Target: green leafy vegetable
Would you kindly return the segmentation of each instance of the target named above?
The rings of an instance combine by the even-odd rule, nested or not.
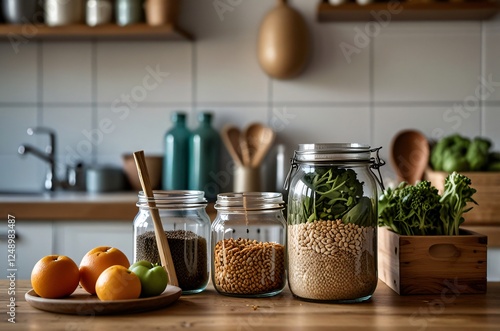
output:
[[[441,214],[441,219],[443,223],[443,233],[447,235],[459,235],[459,226],[464,222],[463,213],[470,211],[473,207],[466,207],[467,203],[470,202],[477,203],[472,197],[476,190],[470,187],[471,181],[469,178],[458,173],[454,172],[445,179],[444,191],[440,200],[442,206],[440,214]]]
[[[362,197],[355,206],[346,213],[342,218],[342,219],[345,224],[350,223],[356,224],[365,227],[372,226],[377,223],[374,221],[373,204],[371,199],[367,197]]]
[[[387,188],[379,198],[379,225],[388,227],[393,231],[402,235],[459,235],[459,227],[464,221],[463,214],[472,209],[465,206],[469,202],[475,202],[471,196],[477,191],[470,187],[471,179],[455,172],[446,177],[443,195],[439,196],[437,189],[431,185],[429,181],[422,181],[415,185],[410,185],[404,182],[394,189]]]
[[[440,214],[441,206],[439,201],[440,197],[436,188],[432,186],[429,181],[422,181],[414,186],[403,182],[393,190],[389,188],[385,190],[379,200],[379,224],[382,226],[387,226],[397,233],[407,235],[425,235],[440,234]]]
[[[290,211],[289,224],[295,224],[320,220],[333,220],[342,219],[346,222],[352,222],[358,224],[374,224],[373,220],[370,220],[371,215],[364,215],[373,212],[373,204],[369,198],[363,196],[363,183],[358,180],[355,170],[335,167],[330,168],[318,168],[314,171],[304,175],[302,180],[308,189],[304,196],[298,201],[293,201],[289,207]]]
[[[454,171],[460,172],[467,171],[484,171],[489,170],[493,171],[498,170],[496,167],[491,165],[495,163],[495,154],[490,151],[492,144],[490,140],[481,137],[477,137],[471,140],[458,134],[454,134],[443,138],[437,142],[432,149],[430,159],[430,163],[433,169],[437,171],[444,171],[450,173]]]

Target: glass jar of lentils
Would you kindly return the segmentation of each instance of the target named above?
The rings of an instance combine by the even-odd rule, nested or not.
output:
[[[245,193],[235,193],[219,194],[216,203],[217,216],[211,227],[212,239],[212,280],[215,288],[220,294],[243,297],[268,297],[280,293],[284,288],[286,279],[285,272],[285,261],[286,223],[283,215],[284,203],[281,193],[261,192],[249,192]]]
[[[154,201],[158,209],[164,230],[167,238],[180,288],[182,289],[182,294],[192,294],[202,292],[206,287],[209,280],[209,258],[208,253],[210,249],[210,220],[206,210],[207,202],[202,191],[154,191]],[[134,221],[134,261],[146,260],[156,264],[161,264],[155,236],[153,220],[147,198],[141,190],[137,204],[139,210]]]
[[[311,301],[344,302],[361,302],[370,299],[377,285],[377,205],[378,201],[377,182],[383,187],[379,169],[384,163],[378,156],[378,149],[372,149],[368,146],[357,144],[301,144],[295,153],[286,183],[288,191],[287,222],[287,239],[288,284],[293,295],[299,298]],[[376,153],[374,158],[371,153]],[[375,170],[379,173],[376,177]]]

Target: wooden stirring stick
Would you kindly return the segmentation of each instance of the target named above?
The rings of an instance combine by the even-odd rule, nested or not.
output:
[[[154,224],[155,236],[161,262],[168,274],[169,278],[169,285],[178,286],[178,281],[175,270],[167,238],[166,237],[156,204],[154,200],[154,195],[151,186],[147,167],[144,156],[144,151],[141,150],[133,153],[136,164],[139,177],[143,191],[146,196]]]

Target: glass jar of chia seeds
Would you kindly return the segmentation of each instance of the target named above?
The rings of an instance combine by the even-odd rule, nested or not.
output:
[[[286,222],[283,215],[284,203],[281,193],[261,192],[247,192],[245,193],[234,193],[218,194],[216,205],[217,216],[212,225],[211,230],[212,234],[211,238],[212,242],[211,258],[212,280],[215,288],[219,293],[230,296],[251,297],[267,297],[275,295],[282,291],[286,283],[285,270],[285,260]]]
[[[288,283],[293,296],[309,301],[346,302],[362,302],[370,299],[377,285],[377,242],[378,204],[377,181],[383,189],[379,167],[385,163],[377,156],[380,148],[372,149],[367,145],[353,144],[300,144],[292,159],[291,166],[285,185],[288,192],[287,225],[287,245]],[[378,171],[378,178],[374,171]]]
[[[182,294],[192,294],[201,292],[206,288],[209,278],[209,260],[208,253],[210,249],[210,220],[206,210],[207,202],[202,191],[154,191],[154,202],[156,203],[171,253],[174,266]],[[161,264],[155,236],[153,221],[148,203],[148,199],[141,190],[139,193],[137,205],[139,209],[134,221],[134,262],[145,260],[155,263]]]

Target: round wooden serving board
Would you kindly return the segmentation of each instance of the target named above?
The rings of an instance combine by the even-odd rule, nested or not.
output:
[[[179,287],[168,285],[164,292],[160,295],[153,297],[128,300],[104,301],[99,300],[97,296],[89,294],[79,287],[71,296],[60,299],[48,299],[39,297],[32,288],[25,294],[25,298],[28,303],[35,308],[42,310],[56,313],[80,315],[87,315],[91,314],[100,315],[135,313],[153,310],[165,307],[176,301],[180,297],[182,292]]]

